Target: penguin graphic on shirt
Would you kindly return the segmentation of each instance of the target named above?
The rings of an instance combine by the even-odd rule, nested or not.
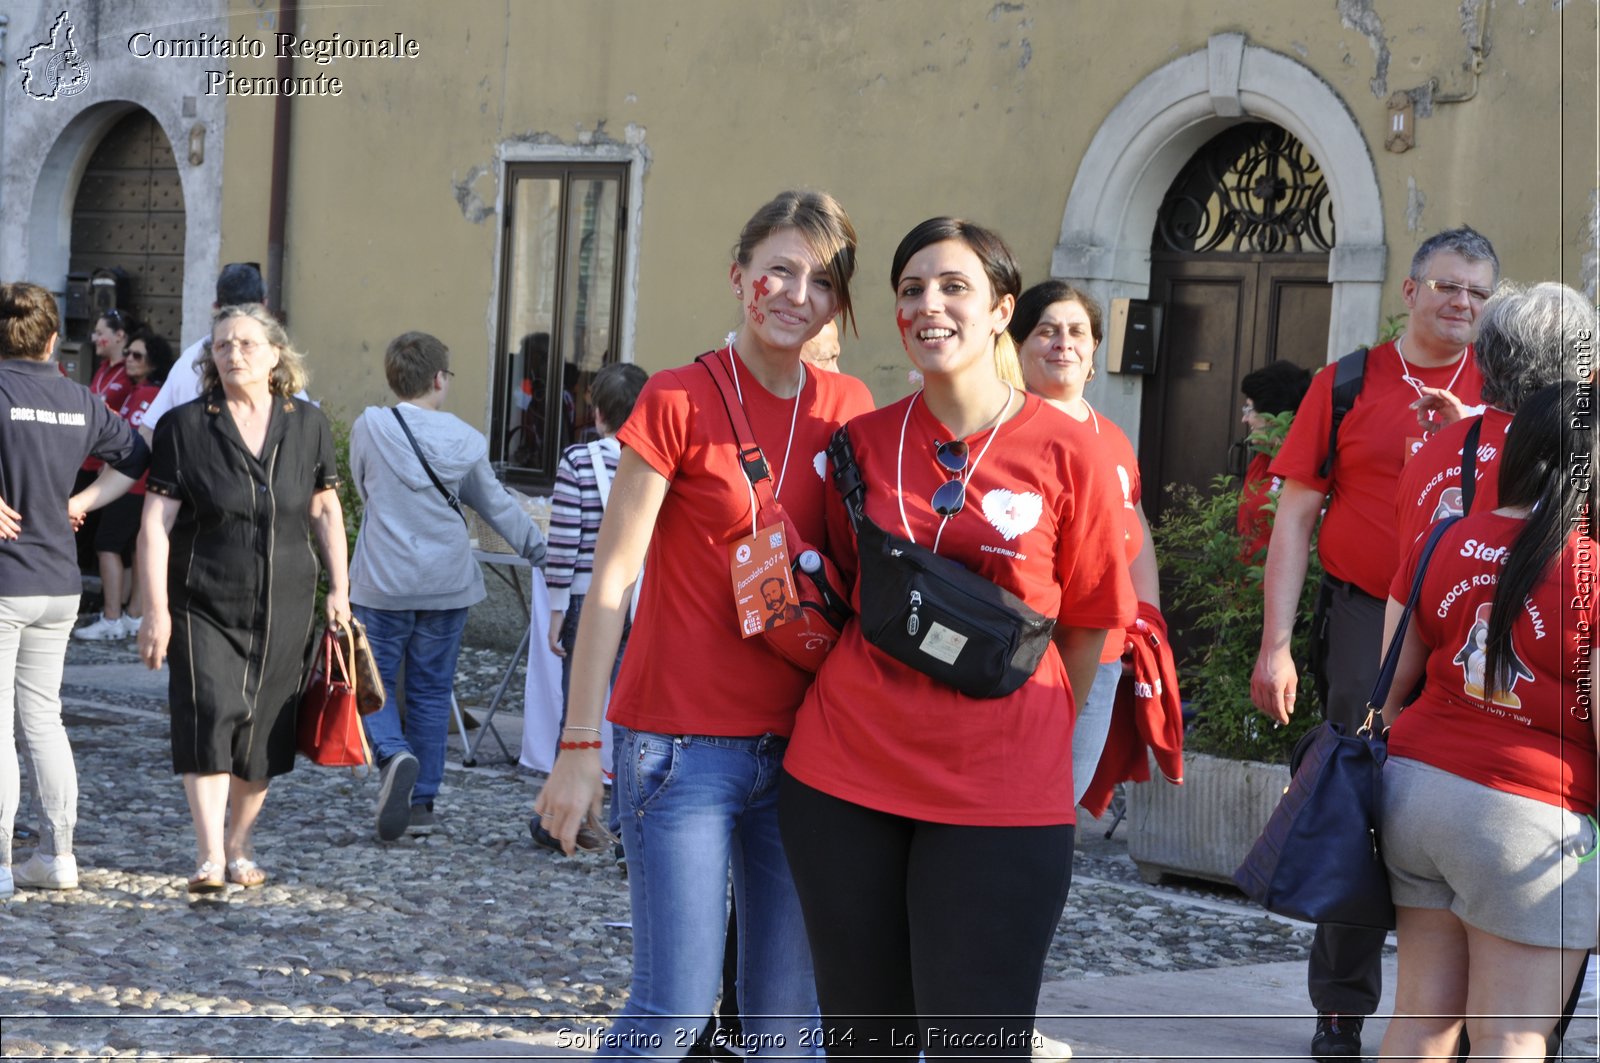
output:
[[[1464,496],[1461,488],[1453,486],[1444,489],[1441,493],[1434,511],[1430,519],[1430,524],[1451,517],[1457,517],[1464,514]]]
[[[1477,608],[1472,625],[1467,634],[1466,641],[1452,660],[1462,668],[1465,694],[1480,701],[1485,699],[1486,671],[1486,652],[1491,604],[1485,603]],[[1533,672],[1516,656],[1513,646],[1509,655],[1510,680],[1506,689],[1495,694],[1492,703],[1505,708],[1521,708],[1520,698],[1513,692],[1518,679],[1534,680]]]

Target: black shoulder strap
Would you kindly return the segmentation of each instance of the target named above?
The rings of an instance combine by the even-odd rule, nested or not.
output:
[[[859,533],[860,524],[864,517],[865,485],[855,458],[847,427],[841,424],[832,437],[826,451],[832,470],[832,479],[844,503],[852,528]]]
[[[1386,649],[1379,675],[1368,704],[1370,710],[1380,711],[1388,697],[1399,661],[1402,646],[1411,617],[1419,603],[1424,576],[1433,553],[1446,530],[1461,518],[1457,517],[1448,517],[1435,524],[1420,556],[1407,601]]]
[[[1363,346],[1340,358],[1336,366],[1334,382],[1332,388],[1332,416],[1330,422],[1327,455],[1317,474],[1324,479],[1331,475],[1337,444],[1338,432],[1343,419],[1353,407],[1363,385],[1365,364],[1369,349]]]
[[[1462,453],[1461,482],[1463,504],[1462,515],[1470,514],[1475,493],[1476,481],[1476,460],[1483,420],[1481,416],[1470,427],[1464,440]]]
[[[409,426],[401,415],[397,407],[391,407],[391,411],[399,422],[411,446],[428,477],[443,496],[447,504],[465,523],[469,523],[457,497],[447,489],[434,472],[424,456]]]
[[[696,359],[707,371],[715,384],[734,432],[741,467],[762,505],[770,506],[775,500],[772,490],[770,469],[759,446],[754,439],[753,431],[743,408],[736,395],[730,401],[730,393],[733,383],[716,352],[707,352]]]

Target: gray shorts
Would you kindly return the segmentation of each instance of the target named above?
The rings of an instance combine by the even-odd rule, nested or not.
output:
[[[1594,822],[1560,807],[1519,795],[1502,792],[1423,763],[1395,757],[1388,760],[1383,771],[1382,848],[1396,906],[1448,910],[1468,925],[1512,941],[1546,948],[1589,949],[1596,945],[1600,897],[1600,858],[1577,859],[1594,851],[1597,841]]]

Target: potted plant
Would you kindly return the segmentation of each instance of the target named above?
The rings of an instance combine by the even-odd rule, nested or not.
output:
[[[1133,786],[1128,795],[1129,851],[1146,881],[1171,873],[1228,883],[1288,785],[1288,758],[1300,736],[1321,719],[1312,676],[1301,670],[1297,713],[1287,726],[1275,727],[1250,701],[1250,682],[1262,629],[1265,549],[1248,558],[1236,529],[1240,484],[1233,476],[1218,476],[1205,494],[1187,485],[1170,485],[1170,501],[1154,534],[1168,588],[1168,609],[1199,639],[1179,665],[1180,690],[1194,715],[1185,739],[1184,786],[1174,786],[1159,778]],[[1296,662],[1305,662],[1320,571],[1313,549],[1292,646]],[[1274,414],[1249,440],[1252,449],[1273,456],[1281,445],[1293,413]],[[1275,497],[1264,506],[1270,512],[1277,506]]]

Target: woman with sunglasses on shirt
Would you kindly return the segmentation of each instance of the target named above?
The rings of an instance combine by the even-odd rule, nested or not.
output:
[[[1125,556],[1138,600],[1160,610],[1159,576],[1148,523],[1142,508],[1139,464],[1131,442],[1115,423],[1096,412],[1084,396],[1085,385],[1095,376],[1093,355],[1102,337],[1102,312],[1097,300],[1063,281],[1050,279],[1023,292],[1007,330],[1017,346],[1022,375],[1028,389],[1084,427],[1080,445],[1103,462],[1106,476],[1113,477],[1120,490],[1119,512],[1125,525]],[[1106,638],[1092,685],[1081,702],[1073,733],[1074,801],[1081,799],[1091,782],[1108,735],[1117,686],[1122,675],[1123,631],[1115,628]]]
[[[1000,379],[994,349],[1013,312],[1020,283],[1013,255],[997,235],[967,221],[935,217],[911,230],[894,255],[891,277],[902,344],[925,386],[910,398],[850,422],[848,431],[865,489],[865,515],[884,530],[932,549],[1006,589],[1044,617],[1068,616],[1031,677],[1010,695],[986,699],[967,696],[870,645],[853,619],[802,704],[785,769],[780,811],[784,837],[809,932],[829,1054],[908,1059],[962,1055],[1028,1057],[1043,965],[1069,886],[1074,830],[1071,747],[1075,690],[1088,690],[1107,631],[1133,620],[1135,599],[1127,574],[1116,480],[1063,438],[1071,432],[1060,412]],[[843,503],[835,492],[828,496],[829,542],[853,542]],[[859,605],[858,562],[846,546],[833,551]]]
[[[653,375],[615,438],[622,444],[576,641],[566,721],[552,775],[534,805],[543,827],[570,851],[601,797],[600,732],[602,709],[635,578],[643,563],[647,574],[609,713],[616,728],[616,783],[629,876],[635,961],[629,1001],[610,1029],[601,1053],[681,1059],[711,1013],[721,980],[731,872],[738,916],[739,990],[746,1054],[814,1054],[816,998],[802,921],[777,830],[777,781],[796,710],[812,676],[778,656],[760,637],[742,638],[730,577],[730,546],[751,535],[753,502],[728,410],[707,365],[693,364]],[[771,472],[774,492],[808,544],[824,547],[822,452],[836,427],[872,405],[861,381],[805,367],[801,348],[835,317],[850,319],[856,233],[840,205],[825,193],[785,192],[759,210],[745,225],[733,253],[727,287],[742,309],[738,328],[712,355],[731,378]]]

